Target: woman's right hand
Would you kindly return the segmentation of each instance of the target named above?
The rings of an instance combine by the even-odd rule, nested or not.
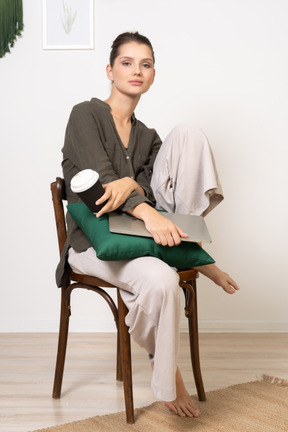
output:
[[[143,189],[138,185],[135,181],[128,177],[122,178],[103,185],[105,192],[100,199],[96,200],[96,205],[99,205],[105,203],[103,207],[95,216],[99,217],[106,213],[113,211],[119,208],[127,199],[132,192],[136,190],[140,193],[144,193]]]
[[[152,207],[145,203],[142,203],[130,210],[129,213],[138,218],[143,220],[145,224],[146,228],[151,234],[153,238],[156,243],[165,246],[173,246],[181,244],[181,238],[187,238],[188,236],[184,231],[167,218],[159,213]]]

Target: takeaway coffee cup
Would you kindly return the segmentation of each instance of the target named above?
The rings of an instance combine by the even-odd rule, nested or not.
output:
[[[97,213],[105,204],[105,203],[98,205],[94,203],[103,195],[105,191],[99,179],[99,174],[95,171],[90,169],[86,169],[81,171],[72,178],[70,185],[73,192],[77,194],[80,198],[87,206],[93,213]]]

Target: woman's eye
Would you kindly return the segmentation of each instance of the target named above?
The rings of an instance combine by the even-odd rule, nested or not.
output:
[[[125,66],[129,66],[130,64],[130,62],[123,62],[122,64]]]
[[[152,66],[149,64],[143,64],[143,67],[145,68],[149,68]]]

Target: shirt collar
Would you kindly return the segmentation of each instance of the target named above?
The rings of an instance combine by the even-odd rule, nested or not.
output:
[[[97,105],[103,106],[102,107],[110,112],[110,108],[109,104],[108,104],[105,102],[97,98],[93,98],[92,97],[91,102],[98,104]],[[135,115],[134,111],[131,117],[131,119],[132,125],[134,123],[136,119]]]

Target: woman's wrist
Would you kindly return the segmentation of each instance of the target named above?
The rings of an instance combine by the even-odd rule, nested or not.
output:
[[[144,202],[139,204],[133,208],[127,211],[127,212],[131,214],[135,217],[144,221],[144,222],[156,212],[157,213],[155,209],[148,204]]]

